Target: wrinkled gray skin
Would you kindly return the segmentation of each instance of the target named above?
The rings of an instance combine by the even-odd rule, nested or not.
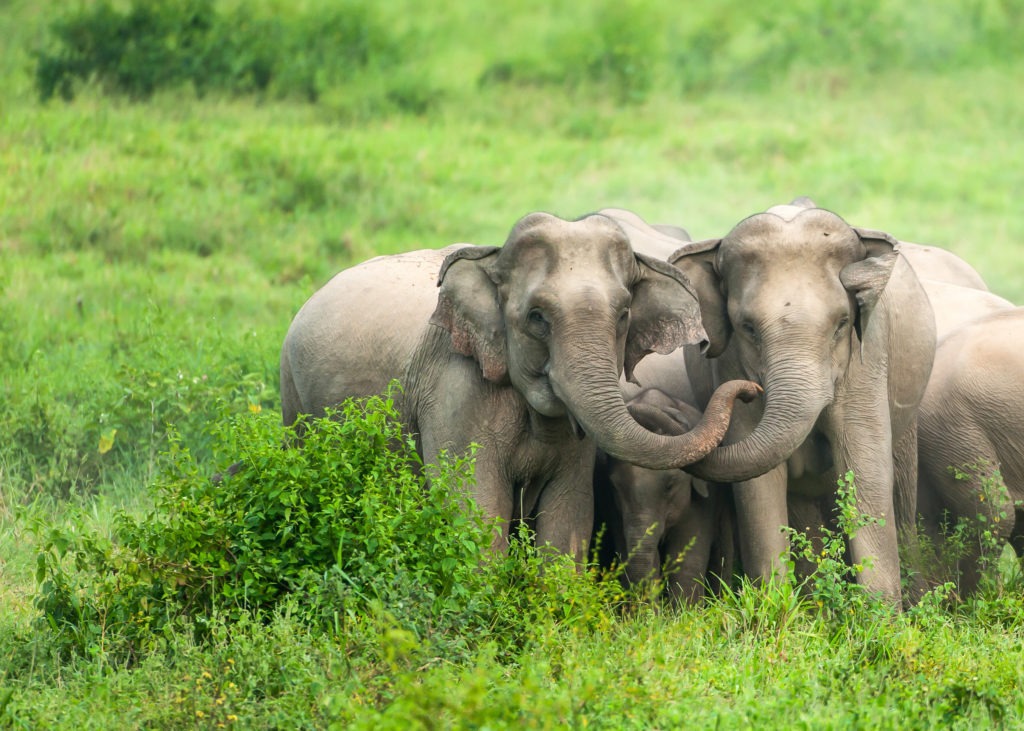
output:
[[[997,539],[1010,538],[1018,555],[1024,555],[1024,510],[1013,505],[1024,499],[1024,348],[1024,308],[1006,307],[997,312],[990,293],[972,290],[976,298],[973,309],[966,296],[960,298],[958,318],[972,312],[979,317],[951,331],[937,346],[933,371],[919,411],[919,482],[918,507],[926,533],[937,542],[945,511],[952,525],[963,518],[976,527],[978,515],[985,516]],[[978,547],[973,541],[958,567],[960,593],[965,595],[975,591],[979,580]],[[998,467],[1010,495],[985,494],[983,484]],[[948,468],[958,467],[967,478],[958,481]],[[996,522],[992,519],[1004,512],[1008,518]]]
[[[624,583],[634,584],[647,579],[664,579],[667,596],[674,600],[692,603],[703,599],[706,587],[713,588],[730,577],[735,557],[734,520],[731,501],[723,487],[713,487],[681,470],[650,470],[608,456],[599,451],[595,473],[596,525],[607,525],[606,544],[624,568]],[[701,412],[691,405],[677,400],[656,388],[641,391],[627,402],[630,412],[646,428],[661,434],[681,434],[692,429],[701,417]],[[663,577],[663,566],[670,572]]]
[[[658,468],[671,468],[696,460],[714,447],[725,432],[735,395],[753,396],[753,384],[733,384],[717,394],[702,423],[685,435],[666,437],[646,431],[629,415],[618,387],[620,372],[630,375],[635,364],[649,351],[668,352],[686,343],[700,343],[705,337],[692,290],[677,269],[634,252],[621,228],[604,216],[588,216],[574,223],[537,212],[517,222],[503,247],[458,246],[376,258],[338,274],[300,309],[285,338],[281,358],[282,411],[285,424],[292,424],[300,412],[316,415],[347,398],[381,393],[392,379],[400,379],[405,390],[396,403],[425,463],[434,463],[442,450],[463,453],[472,442],[478,444],[474,496],[486,515],[503,519],[504,531],[494,542],[498,550],[507,545],[508,523],[517,517],[534,517],[538,541],[582,559],[591,535],[593,511],[592,476],[596,445],[619,458]]]
[[[749,405],[738,408],[723,446],[686,470],[705,479],[734,483],[742,561],[747,575],[766,578],[785,569],[779,558],[789,545],[780,528],[795,516],[832,513],[837,478],[851,469],[856,476],[858,509],[867,515],[885,520],[884,524],[864,527],[850,541],[851,560],[860,563],[871,556],[871,566],[857,576],[861,584],[898,604],[901,599],[897,528],[912,528],[916,505],[917,407],[927,382],[935,346],[935,327],[928,298],[894,238],[881,232],[852,228],[833,212],[811,207],[810,201],[798,201],[743,220],[724,238],[686,245],[670,259],[696,287],[710,344],[708,351],[716,384],[741,376],[761,383],[766,393]]]

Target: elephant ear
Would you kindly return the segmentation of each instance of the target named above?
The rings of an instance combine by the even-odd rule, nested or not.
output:
[[[669,262],[682,271],[691,284],[698,298],[702,322],[709,339],[709,345],[704,351],[705,357],[712,358],[719,356],[724,350],[731,334],[731,327],[728,316],[725,297],[722,291],[722,281],[718,272],[716,260],[721,239],[711,239],[686,245],[675,252],[669,257]]]
[[[486,246],[467,246],[448,255],[441,266],[438,278],[439,293],[437,306],[429,322],[450,332],[452,347],[457,353],[476,359],[486,379],[500,384],[507,379],[507,367],[505,327],[496,285],[492,271],[493,261],[502,248]]]
[[[695,292],[681,272],[664,261],[635,252],[640,274],[632,289],[629,330],[627,335],[623,370],[628,381],[634,382],[633,370],[642,358],[652,352],[667,354],[686,344],[702,344],[706,342],[706,334],[701,324],[700,311]]]
[[[877,304],[891,276],[899,255],[898,241],[887,233],[868,229],[854,228],[854,231],[864,245],[867,253],[864,259],[847,265],[840,271],[840,280],[846,289],[854,295],[858,305],[858,312],[854,325],[862,346],[862,358],[864,340]]]

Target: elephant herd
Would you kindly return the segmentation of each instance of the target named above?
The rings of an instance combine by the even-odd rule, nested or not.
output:
[[[1024,516],[1015,507],[1024,496],[1024,350],[1024,310],[989,292],[977,272],[949,251],[899,241],[883,232],[854,227],[804,197],[744,219],[722,238],[694,242],[679,226],[648,224],[629,210],[609,208],[571,222],[542,212],[518,220],[502,247],[461,244],[372,259],[339,273],[303,305],[288,330],[281,352],[282,412],[287,426],[301,414],[318,415],[347,398],[381,394],[395,378],[403,385],[395,404],[425,463],[478,444],[473,498],[486,516],[501,519],[494,550],[506,548],[512,523],[529,519],[538,542],[584,561],[597,526],[605,524],[604,547],[625,561],[625,579],[663,578],[671,596],[690,602],[731,575],[737,556],[746,575],[763,579],[785,570],[786,525],[802,528],[827,524],[835,509],[837,477],[854,472],[857,509],[876,520],[850,538],[850,559],[867,565],[856,580],[896,605],[916,597],[901,592],[900,541],[916,539],[919,527],[935,538],[947,519],[987,517],[999,538],[1024,551]],[[961,589],[969,592],[978,584],[977,554],[961,558]],[[1009,493],[990,494],[991,473],[999,468]]]

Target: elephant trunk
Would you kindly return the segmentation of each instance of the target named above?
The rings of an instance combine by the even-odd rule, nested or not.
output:
[[[754,478],[767,472],[786,460],[807,438],[821,413],[832,400],[834,393],[833,383],[817,364],[806,364],[802,368],[798,359],[783,358],[776,360],[780,365],[769,369],[765,382],[765,407],[759,423],[747,437],[738,442],[720,447],[710,453],[703,459],[685,468],[687,472],[703,479],[721,482],[738,482]]]
[[[701,459],[719,445],[728,428],[735,398],[750,400],[761,391],[756,384],[746,381],[730,381],[717,389],[701,419],[691,431],[675,436],[663,436],[647,430],[632,417],[624,402],[619,382],[619,368],[610,348],[607,355],[595,357],[593,351],[570,344],[565,354],[555,354],[549,376],[555,394],[565,403],[580,426],[610,457],[651,469],[676,469]]]
[[[627,527],[625,532],[626,541],[623,547],[624,573],[625,577],[630,584],[636,584],[644,580],[661,578],[661,561],[657,537],[650,534],[645,530]]]

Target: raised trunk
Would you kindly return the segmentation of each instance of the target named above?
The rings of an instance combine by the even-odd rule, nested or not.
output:
[[[717,389],[699,423],[689,432],[676,436],[663,436],[647,430],[634,420],[625,405],[620,388],[616,363],[610,356],[596,357],[593,352],[572,348],[562,357],[553,357],[549,375],[555,393],[567,406],[576,420],[599,447],[612,457],[651,469],[675,469],[691,464],[708,454],[719,444],[727,431],[735,398],[750,400],[761,391],[756,384],[746,381],[730,381]]]
[[[765,386],[765,406],[762,418],[752,432],[741,441],[717,448],[701,460],[686,467],[686,471],[702,479],[722,482],[739,482],[762,475],[782,463],[806,440],[823,409],[831,402],[834,390],[829,378],[816,363],[801,365],[797,358],[780,358],[773,361],[780,365],[768,370]]]

